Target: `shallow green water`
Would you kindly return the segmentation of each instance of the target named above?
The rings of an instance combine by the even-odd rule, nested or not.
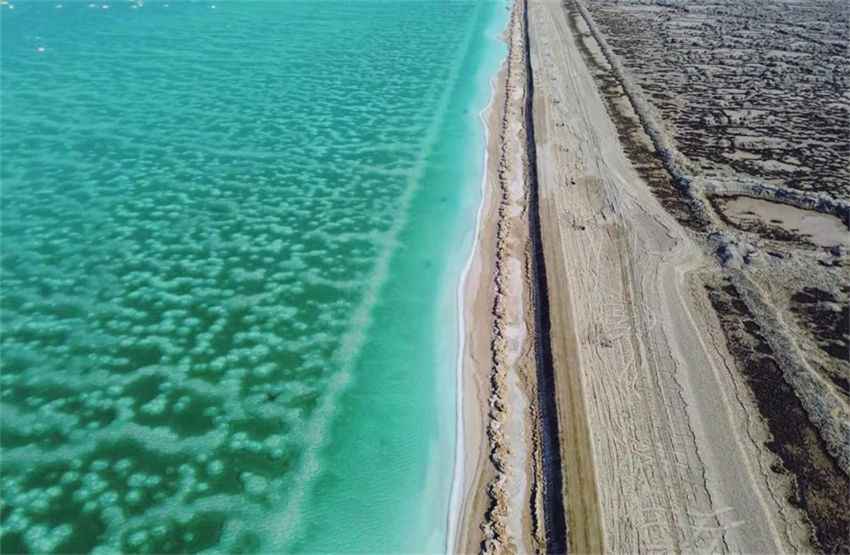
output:
[[[457,282],[471,243],[482,168],[483,130],[477,115],[489,99],[488,81],[505,49],[495,38],[506,19],[506,1],[148,2],[147,3],[21,2],[2,9],[2,315],[2,552],[435,551],[443,550],[454,454]]]

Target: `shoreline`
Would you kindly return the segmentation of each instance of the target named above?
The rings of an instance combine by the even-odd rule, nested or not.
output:
[[[494,159],[493,144],[496,128],[494,118],[498,115],[500,102],[504,97],[504,75],[508,52],[506,36],[510,23],[509,17],[500,16],[490,30],[496,34],[491,40],[494,46],[505,47],[505,51],[498,61],[496,71],[488,75],[487,84],[489,93],[486,105],[478,111],[477,122],[484,134],[479,153],[482,158],[481,173],[478,183],[478,196],[475,211],[475,223],[469,248],[455,291],[457,327],[457,351],[455,361],[455,434],[454,457],[446,529],[445,553],[456,552],[458,537],[467,526],[463,515],[471,490],[470,485],[479,483],[481,473],[480,465],[476,465],[483,436],[480,427],[470,425],[468,405],[471,396],[476,398],[475,402],[480,405],[475,391],[470,390],[467,355],[470,343],[468,331],[480,317],[480,306],[475,309],[474,292],[481,286],[483,265],[480,258],[482,236],[486,235],[485,228],[492,215],[488,207],[492,201],[491,184],[493,178],[490,165]],[[511,6],[510,2],[505,2],[506,8]]]
[[[480,469],[472,468],[473,472],[468,472],[473,461],[465,441],[467,435],[480,442],[483,434],[468,434],[464,431],[469,423],[469,393],[473,393],[468,382],[470,329],[477,311],[473,309],[475,292],[483,283],[483,271],[481,246],[486,222],[492,215],[487,206],[492,202],[491,181],[489,166],[492,158],[494,132],[490,121],[498,111],[497,101],[504,96],[504,82],[505,62],[503,58],[497,73],[490,78],[491,99],[487,106],[478,113],[485,132],[485,144],[483,150],[484,165],[480,183],[481,199],[478,206],[472,246],[457,289],[459,326],[458,330],[459,338],[456,369],[456,430],[455,461],[451,491],[446,553],[456,552],[459,538],[463,536],[461,530],[469,524],[463,516],[465,506],[469,503],[470,485],[479,481],[481,476]]]
[[[463,269],[456,293],[458,304],[458,348],[455,371],[456,389],[456,431],[454,467],[450,493],[446,547],[446,552],[451,553],[455,544],[460,517],[461,495],[466,475],[463,471],[464,452],[464,423],[463,404],[464,400],[463,381],[463,363],[466,351],[466,314],[465,291],[473,268],[476,250],[479,242],[478,237],[481,230],[487,195],[487,170],[489,158],[489,146],[491,139],[491,132],[486,122],[495,104],[499,77],[502,71],[503,61],[498,72],[490,79],[491,99],[487,106],[478,113],[485,132],[485,145],[483,151],[484,165],[480,185],[481,200],[477,210],[471,250]]]
[[[539,424],[537,414],[534,305],[531,274],[531,244],[529,234],[529,190],[525,116],[527,87],[522,29],[523,3],[514,1],[510,6],[510,19],[501,35],[508,49],[498,73],[491,78],[493,97],[487,110],[480,114],[487,132],[486,163],[477,232],[465,280],[459,291],[463,298],[463,348],[459,358],[459,419],[462,423],[462,438],[453,493],[455,523],[447,549],[452,552],[494,552],[505,548],[525,552],[537,552],[544,548]]]

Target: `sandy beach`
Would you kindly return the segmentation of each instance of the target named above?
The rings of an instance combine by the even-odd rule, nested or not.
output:
[[[587,25],[565,4],[543,0],[518,0],[505,35],[510,54],[494,83],[494,101],[485,117],[489,131],[487,172],[475,250],[464,287],[466,332],[462,366],[464,446],[462,492],[453,549],[458,552],[517,553],[551,551],[553,528],[567,529],[566,551],[574,553],[672,551],[781,552],[842,547],[842,541],[822,525],[818,505],[833,507],[829,526],[840,526],[848,507],[840,503],[848,485],[835,438],[847,405],[817,377],[814,386],[799,374],[807,369],[795,345],[800,340],[781,323],[778,299],[769,296],[776,280],[761,270],[743,274],[717,252],[717,236],[731,229],[699,192],[672,204],[630,157],[636,149],[622,137],[625,120],[636,144],[654,145],[628,99],[613,113],[587,60],[607,64]],[[816,416],[817,425],[793,412],[770,409],[752,373],[755,366],[730,332],[730,316],[717,291],[738,291],[748,308],[733,318],[754,319],[747,329],[780,329],[760,347],[779,380],[792,384],[787,403],[775,392],[776,401],[820,415],[819,406],[833,407],[830,416]],[[541,362],[540,345],[550,345],[557,421],[558,459],[544,454],[546,422],[540,387],[549,372]],[[838,222],[811,224],[818,212],[800,215],[788,207],[786,221],[806,222],[815,241],[828,225],[833,229],[826,242],[845,240]],[[789,459],[794,441],[779,434],[782,425],[798,427],[806,440],[803,459]],[[538,223],[546,275],[535,275],[532,245]],[[835,491],[800,494],[814,471]],[[697,205],[708,223],[687,222],[677,208]],[[540,289],[547,296],[547,321],[540,327],[534,295]],[[556,460],[563,487],[554,492],[546,470]],[[551,514],[552,500],[558,498],[564,514]]]

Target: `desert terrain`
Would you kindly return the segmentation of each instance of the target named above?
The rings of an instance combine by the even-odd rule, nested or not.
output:
[[[477,251],[478,271],[466,289],[489,314],[469,329],[465,370],[467,427],[482,429],[480,449],[468,451],[467,492],[455,550],[491,552],[567,551],[572,552],[720,551],[727,552],[850,551],[850,408],[848,404],[848,244],[848,13],[840,3],[673,2],[667,1],[525,0],[516,2],[507,36],[510,52],[490,121],[490,166]],[[558,453],[547,450],[555,432]]]

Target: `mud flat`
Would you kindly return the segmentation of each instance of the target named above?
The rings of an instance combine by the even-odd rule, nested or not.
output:
[[[714,205],[721,216],[734,226],[749,231],[792,241],[796,240],[822,247],[850,247],[850,235],[844,222],[839,218],[830,214],[821,213],[763,199],[744,196],[732,196],[718,199]]]

